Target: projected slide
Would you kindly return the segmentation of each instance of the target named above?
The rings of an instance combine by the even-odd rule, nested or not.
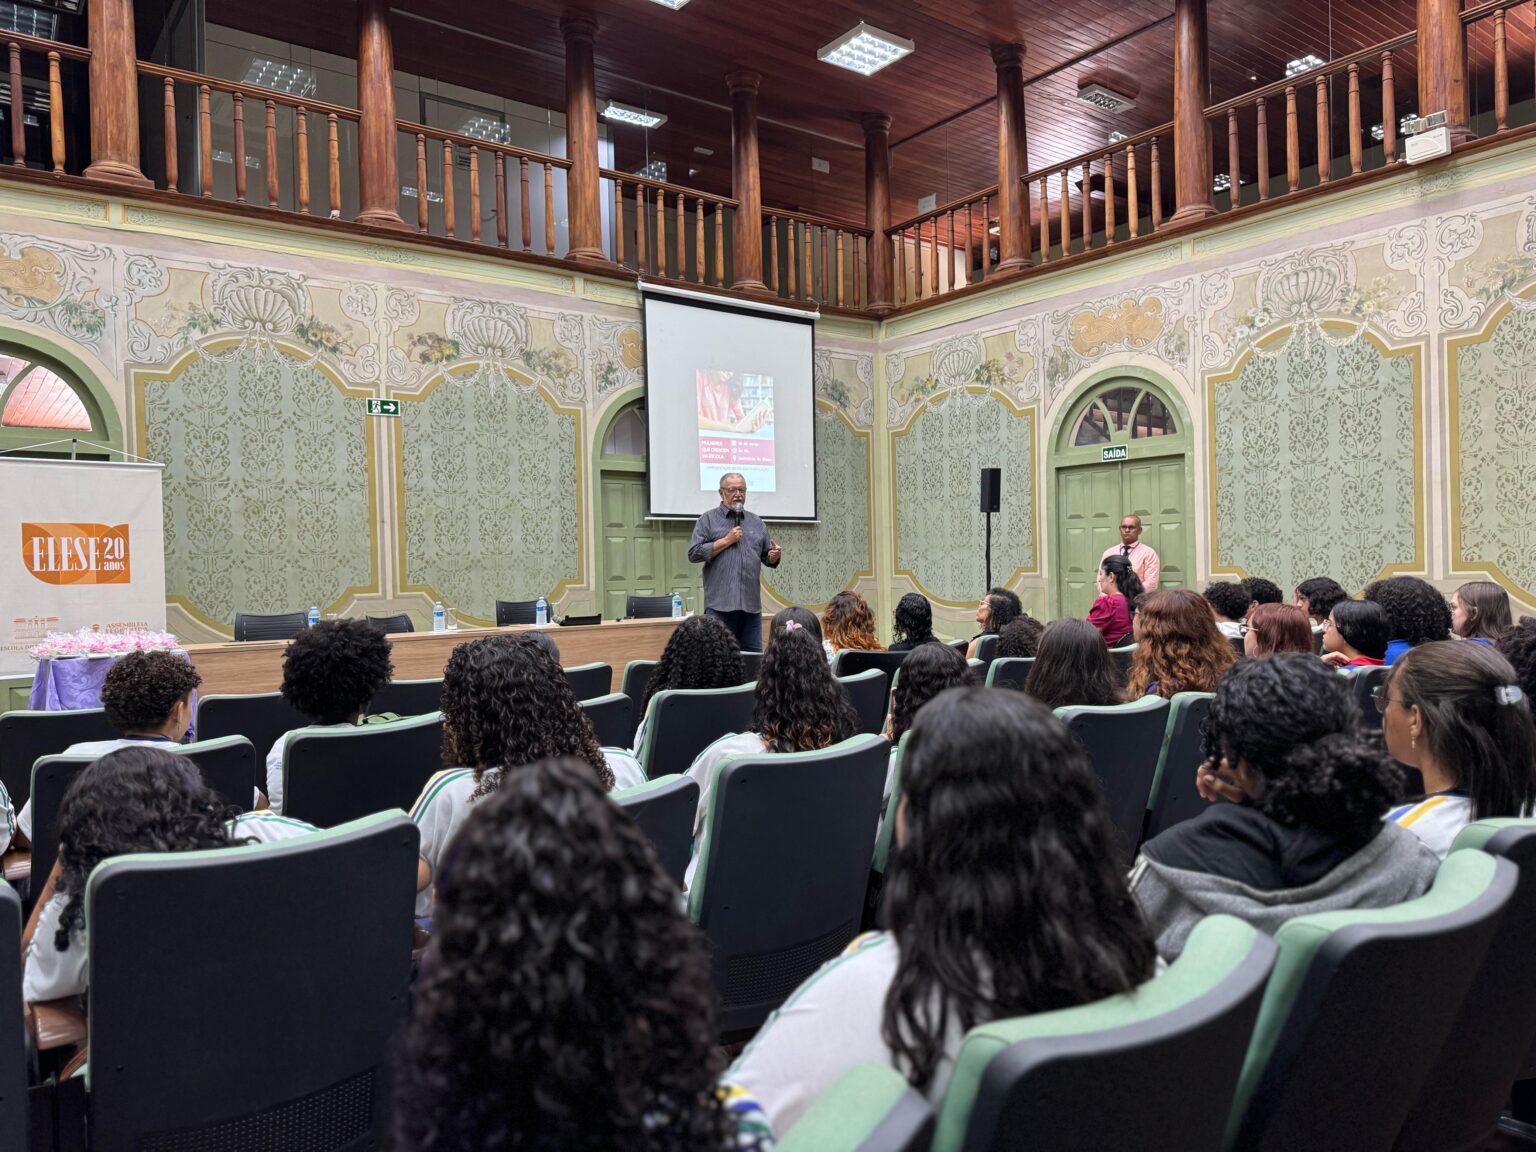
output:
[[[773,380],[770,376],[725,370],[697,370],[696,377],[700,490],[707,493],[725,469],[741,472],[753,492],[776,492],[776,484]]]

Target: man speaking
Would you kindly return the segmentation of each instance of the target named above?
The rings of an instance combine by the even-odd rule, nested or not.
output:
[[[696,521],[688,554],[689,562],[703,564],[704,603],[706,614],[721,620],[736,638],[743,651],[762,651],[761,624],[760,566],[777,567],[782,553],[759,517],[745,510],[747,487],[743,475],[729,472],[720,479],[720,504],[702,514]]]

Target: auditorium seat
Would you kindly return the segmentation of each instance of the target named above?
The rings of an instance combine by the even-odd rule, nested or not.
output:
[[[604,747],[629,748],[632,744],[637,725],[634,702],[625,694],[621,692],[607,694],[579,701],[580,706],[592,723],[599,744]]]
[[[1478,850],[1453,851],[1441,866],[1428,894],[1388,908],[1320,913],[1291,919],[1276,932],[1279,955],[1243,1067],[1228,1127],[1227,1148],[1244,1152],[1294,1152],[1298,1149],[1366,1151],[1390,1149],[1440,1050],[1517,884],[1517,867]]]
[[[711,942],[713,982],[721,995],[721,1035],[732,1038],[758,1027],[775,1008],[824,962],[838,954],[859,931],[890,747],[880,736],[858,735],[822,751],[733,757],[716,769],[710,806],[696,851],[697,864],[689,897],[690,914]]]
[[[41,757],[60,754],[74,743],[117,739],[122,734],[107,721],[104,710],[98,708],[55,711],[13,710],[0,715],[0,782],[10,795],[15,810],[19,811],[30,796],[33,764]]]
[[[1018,690],[1022,689],[1035,660],[1035,657],[1009,657],[995,659],[987,670],[986,685],[990,687],[1006,687]]]
[[[1133,643],[1118,647],[1113,647],[1108,650],[1119,684],[1124,686],[1128,680],[1131,665],[1137,645]]]
[[[993,633],[986,633],[977,638],[976,645],[972,658],[979,661],[984,668],[990,665],[996,657],[1001,637]]]
[[[1239,636],[1229,636],[1228,639],[1238,656],[1243,658],[1246,654],[1245,637]]]
[[[403,813],[379,814],[313,836],[209,852],[127,855],[101,863],[88,882],[90,1146],[94,1152],[265,1147],[346,1149],[379,1146],[387,1136],[387,1052],[408,1013],[419,831]]]
[[[242,736],[230,736],[183,745],[167,745],[165,750],[183,755],[197,765],[205,782],[225,804],[237,807],[241,813],[251,811],[255,788],[265,789],[265,754],[258,755],[252,743]]]
[[[285,701],[280,692],[200,696],[196,701],[195,732],[199,740],[210,740],[232,735],[244,736],[250,741],[263,761],[272,747],[288,731],[307,726],[311,721]]]
[[[21,995],[22,977],[21,940],[23,921],[20,898],[14,889],[0,882],[0,1148],[21,1152],[29,1147],[29,1097],[27,1088],[29,1063]]]
[[[653,697],[648,711],[644,740],[636,755],[648,780],[662,775],[686,772],[700,752],[722,736],[751,731],[755,685],[748,684],[729,688],[686,690],[664,690]]]
[[[1536,820],[1507,818],[1472,822],[1457,835],[1452,850],[1477,849],[1512,862],[1519,870],[1516,888],[1445,1042],[1424,1082],[1424,1087],[1396,1141],[1395,1152],[1441,1152],[1446,1149],[1486,1148],[1493,1140],[1513,1082],[1523,1077],[1536,1039],[1536,980],[1531,979],[1531,958],[1536,955]]]
[[[657,664],[657,660],[631,660],[626,663],[621,681],[621,691],[633,700],[637,716],[644,706],[647,687],[652,672]]]
[[[1215,915],[1203,919],[1193,930],[1180,957],[1134,991],[1079,1006],[982,1024],[966,1033],[941,1105],[933,1152],[1019,1152],[1038,1149],[1065,1152],[1135,1149],[1139,1152],[1221,1152],[1226,1119],[1277,950],[1272,939],[1234,916]]]
[[[934,1113],[923,1096],[910,1086],[904,1077],[888,1065],[868,1063],[853,1067],[820,1095],[789,1131],[776,1143],[777,1152],[927,1152],[934,1127]]]
[[[378,627],[386,634],[396,634],[415,633],[414,624],[408,613],[399,613],[390,615],[376,616],[370,615],[366,617],[368,622]]]
[[[288,735],[283,750],[283,814],[322,827],[331,827],[374,813],[396,808],[409,812],[431,776],[441,769],[442,714],[436,712],[390,723],[347,727],[305,727]]]
[[[669,592],[661,595],[644,596],[630,595],[626,597],[625,619],[660,618],[672,616],[673,594]]]
[[[742,683],[755,683],[759,677],[763,656],[762,652],[744,651],[742,655],[744,677]]]
[[[562,668],[566,679],[577,701],[597,698],[611,693],[612,669],[608,663],[594,662],[586,664]]]
[[[508,601],[500,600],[495,601],[495,619],[497,627],[505,627],[513,625],[528,625],[536,623],[537,598],[533,599]],[[546,606],[548,610],[548,600]]]
[[[617,790],[611,794],[613,799],[634,818],[650,842],[664,870],[675,879],[681,890],[691,851],[693,827],[699,799],[699,785],[687,775],[671,774],[628,789]]]
[[[1150,795],[1144,839],[1150,839],[1178,823],[1199,816],[1211,804],[1200,796],[1196,788],[1196,772],[1203,760],[1203,726],[1209,714],[1214,695],[1210,693],[1182,692],[1174,695],[1169,701],[1168,719]]]
[[[884,731],[888,708],[888,690],[889,678],[886,672],[876,668],[870,668],[852,675],[838,675],[836,679],[858,716],[858,732],[879,735]]]
[[[1112,706],[1070,706],[1054,710],[1084,747],[1103,789],[1115,831],[1116,847],[1121,863],[1129,868],[1141,836],[1168,717],[1168,701],[1156,696],[1147,696],[1129,703]]]
[[[63,797],[69,786],[97,757],[52,755],[39,758],[34,766],[32,775],[31,814],[32,825],[31,844],[31,881],[29,885],[27,905],[29,911],[36,902],[57,859],[59,842],[59,817]],[[247,793],[246,804],[251,802]]]
[[[1372,693],[1384,680],[1387,668],[1375,666],[1342,670],[1343,674],[1348,677],[1357,703],[1360,708],[1362,726],[1368,729],[1380,731],[1382,723],[1382,716],[1376,709]]]
[[[894,751],[894,756],[889,757],[889,790],[877,836],[871,867],[872,872],[882,879],[887,869],[890,851],[894,840],[895,818],[901,797],[901,767],[911,730],[903,734]]]
[[[411,680],[391,680],[380,689],[369,704],[368,711],[372,713],[393,713],[399,716],[416,716],[438,711],[441,705],[442,677]]]
[[[308,626],[307,611],[273,614],[236,613],[234,624],[234,641],[239,642],[292,639],[306,630]]]
[[[969,641],[964,639],[944,641],[958,651],[963,657],[969,651]]]
[[[894,652],[853,649],[842,649],[837,652],[832,663],[834,674],[839,677],[852,676],[872,668],[882,670],[889,676],[893,676],[901,667],[909,653],[905,651]]]

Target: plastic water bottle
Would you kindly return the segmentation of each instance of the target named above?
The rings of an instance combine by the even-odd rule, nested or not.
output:
[[[443,602],[435,602],[432,615],[432,628],[433,632],[442,632],[446,630],[446,615]]]
[[[312,606],[308,609],[307,618],[307,627],[312,628],[316,626],[320,620],[320,612],[317,606]]]
[[[537,599],[535,610],[535,623],[538,625],[544,625],[548,623],[548,605],[545,598],[542,596]]]
[[[683,617],[683,603],[680,594],[674,591],[672,598],[672,607],[671,614],[674,619]]]

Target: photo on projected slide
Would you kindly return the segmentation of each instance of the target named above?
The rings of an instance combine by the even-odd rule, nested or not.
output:
[[[721,474],[736,471],[744,477],[751,492],[776,492],[774,389],[772,376],[724,370],[696,371],[698,443],[701,492],[715,492]]]

